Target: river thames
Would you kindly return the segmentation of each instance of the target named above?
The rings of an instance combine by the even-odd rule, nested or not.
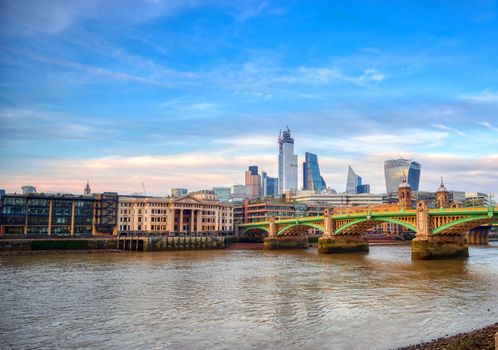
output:
[[[498,321],[498,244],[493,241],[489,247],[469,247],[470,257],[465,260],[411,261],[410,246],[372,246],[369,254],[318,255],[315,248],[304,251],[251,251],[229,250],[143,253],[95,253],[0,257],[0,329],[2,348],[49,348],[126,349],[130,348],[169,349],[390,349],[481,327]]]

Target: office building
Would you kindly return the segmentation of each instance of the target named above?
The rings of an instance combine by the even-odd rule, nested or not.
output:
[[[419,190],[419,186],[421,170],[421,164],[417,162],[405,159],[389,159],[384,162],[385,179],[386,187],[386,193],[396,193],[399,185],[403,180],[405,178],[407,178],[407,182],[410,184],[412,191],[416,192]]]
[[[355,194],[343,193],[339,194],[329,193],[324,193],[313,191],[298,191],[296,195],[291,198],[300,203],[317,204],[325,205],[331,207],[365,206],[383,204],[384,195],[379,194],[372,194],[368,193],[362,194]]]
[[[346,187],[346,193],[353,194],[357,193],[357,190],[358,186],[362,186],[362,178],[355,173],[351,166],[349,164],[348,171]]]
[[[249,168],[245,173],[245,185],[249,188],[249,192],[250,198],[256,198],[261,197],[262,192],[261,191],[261,177],[258,173],[258,167],[256,166],[249,166]]]
[[[318,162],[317,155],[312,153],[306,152],[305,155],[305,161],[303,164],[303,190],[311,190],[322,191],[327,188],[325,181],[321,175]]]
[[[6,191],[4,189],[0,189],[0,200],[6,193]]]
[[[467,207],[481,207],[488,206],[490,203],[488,196],[486,194],[478,192],[466,192],[465,195],[465,199],[464,206]]]
[[[1,197],[0,235],[27,236],[49,236],[70,237],[104,235],[115,233],[116,225],[116,213],[117,193],[106,193],[94,196],[57,195],[33,193],[31,194],[9,194]]]
[[[218,200],[221,202],[229,202],[230,200],[231,191],[230,187],[213,187],[212,190],[217,196]]]
[[[288,203],[272,200],[268,200],[252,201],[246,200],[240,205],[234,207],[234,221],[236,225],[243,223],[249,223],[268,220],[271,217],[278,219],[292,218],[298,216],[316,216],[323,215],[323,211],[328,207],[317,204],[293,203]]]
[[[356,194],[366,194],[370,193],[370,185],[368,184],[362,184],[364,185],[360,185],[356,186]]]
[[[279,136],[278,142],[279,146],[279,165],[278,172],[279,170],[278,178],[279,194],[283,194],[289,191],[294,192],[298,189],[297,173],[298,165],[298,158],[296,154],[294,154],[294,139],[291,138],[290,129],[287,127]]]
[[[178,197],[183,196],[188,194],[188,189],[184,188],[172,188],[171,191],[171,196],[174,197]]]
[[[270,177],[265,177],[264,181],[263,182],[264,192],[263,196],[269,196],[273,197],[278,196],[278,178]]]
[[[35,187],[30,185],[26,185],[21,187],[22,193],[24,195],[32,194],[36,193],[36,189]]]

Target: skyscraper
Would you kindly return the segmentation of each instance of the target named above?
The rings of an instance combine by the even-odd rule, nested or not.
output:
[[[245,173],[245,185],[249,187],[250,195],[251,198],[257,198],[261,196],[261,177],[258,173],[258,167],[256,166],[249,166],[249,171],[248,169]]]
[[[279,136],[278,142],[279,146],[279,173],[278,177],[279,193],[283,194],[288,191],[297,191],[297,176],[298,158],[296,154],[294,154],[294,139],[291,138],[290,129],[287,127]]]
[[[362,184],[362,178],[356,174],[350,165],[349,165],[347,178],[346,189],[346,193],[349,193],[353,194],[357,193],[357,187],[361,186]]]
[[[421,168],[421,164],[417,162],[406,159],[389,159],[384,162],[386,189],[386,193],[395,193],[397,190],[399,185],[403,180],[405,176],[413,191],[418,191],[419,187]]]
[[[322,191],[326,189],[326,184],[323,178],[320,173],[319,164],[318,165],[317,155],[312,153],[306,152],[305,155],[305,161],[303,164],[303,190],[313,190]]]
[[[262,196],[264,197],[269,196],[273,196],[271,197],[278,195],[278,178],[271,177],[267,176],[267,173],[263,171],[261,177],[262,175]]]

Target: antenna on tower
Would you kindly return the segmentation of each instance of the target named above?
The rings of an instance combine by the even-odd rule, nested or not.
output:
[[[147,195],[145,187],[143,180],[141,183],[144,195]]]

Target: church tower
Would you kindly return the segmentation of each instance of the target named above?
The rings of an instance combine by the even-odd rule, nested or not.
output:
[[[84,195],[86,196],[90,196],[91,194],[91,190],[88,179],[87,182],[86,186],[84,190]]]
[[[412,190],[410,185],[407,181],[405,176],[402,182],[398,187],[398,203],[401,209],[412,209]]]
[[[436,207],[441,208],[449,207],[449,193],[447,189],[445,187],[443,182],[443,178],[441,176],[441,183],[439,188],[436,193]]]

